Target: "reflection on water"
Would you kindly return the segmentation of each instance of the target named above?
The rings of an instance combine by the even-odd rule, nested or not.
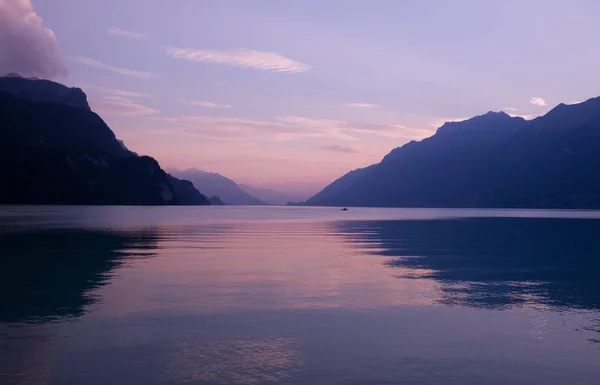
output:
[[[285,381],[297,370],[301,363],[301,359],[294,340],[283,338],[271,338],[266,340],[254,341],[235,340],[231,341],[218,341],[204,345],[196,346],[189,343],[185,343],[172,349],[169,365],[169,376],[171,380],[178,382],[204,381],[210,382],[249,384]]]
[[[393,257],[385,264],[398,269],[396,273],[400,278],[413,278],[434,280],[440,283],[441,295],[436,299],[442,303],[497,308],[516,305],[542,305],[571,308],[600,309],[600,285],[597,277],[600,266],[600,221],[583,219],[478,218],[453,220],[346,222],[339,224],[340,231],[355,235],[364,241],[378,243],[382,249],[377,254]]]
[[[353,209],[346,213],[322,208],[177,208],[20,207],[0,209],[0,384],[325,384],[392,383],[421,384],[592,384],[600,375],[600,284],[595,275],[600,265],[600,223],[598,212],[448,210]]]
[[[77,230],[55,230],[53,231],[5,233],[0,235],[0,255],[2,255],[2,268],[0,272],[0,305],[2,309],[0,321],[40,322],[83,315],[84,307],[94,301],[90,291],[107,283],[110,278],[110,272],[122,264],[126,257],[151,256],[156,245],[156,235],[152,230],[132,233]]]

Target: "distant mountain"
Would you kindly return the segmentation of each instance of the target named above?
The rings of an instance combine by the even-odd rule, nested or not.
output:
[[[412,207],[488,207],[541,208],[600,208],[600,120],[600,97],[575,105],[559,105],[544,116],[528,121],[502,113],[491,112],[462,122],[446,123],[431,137],[418,142],[414,141],[392,151],[378,164],[346,174],[306,201],[307,205]]]
[[[100,117],[90,110],[84,93],[47,80],[26,79],[16,75],[0,78],[0,204],[90,204],[145,205],[187,204],[187,197],[177,195],[183,191],[161,168],[157,161],[147,156],[138,156],[123,145]],[[198,200],[193,204],[209,204],[205,197],[204,201]],[[188,185],[185,190],[191,194]]]
[[[196,189],[192,182],[187,180],[179,179],[167,174],[167,178],[173,189],[178,199],[180,204],[185,205],[210,205],[214,203],[210,200]]]
[[[208,196],[218,196],[225,205],[265,205],[266,203],[250,195],[232,180],[216,173],[211,173],[196,169],[189,169],[181,171],[172,171],[171,174],[179,178],[190,180],[196,187],[200,188],[202,192]]]
[[[217,196],[214,196],[209,199],[209,200],[211,204],[217,206],[221,206],[225,205],[223,201]]]
[[[295,196],[278,191],[273,189],[267,188],[254,187],[249,185],[243,184],[238,185],[245,191],[252,196],[268,204],[273,205],[285,205],[290,202],[302,200],[302,197]]]

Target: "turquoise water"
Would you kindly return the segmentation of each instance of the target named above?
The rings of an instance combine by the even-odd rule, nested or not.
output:
[[[542,384],[597,384],[600,376],[600,220],[599,212],[416,209],[350,209],[347,213],[334,208],[259,207],[0,207],[0,384]]]

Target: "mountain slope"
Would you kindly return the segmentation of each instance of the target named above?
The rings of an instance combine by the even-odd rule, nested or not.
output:
[[[268,204],[275,205],[285,205],[290,202],[298,201],[304,198],[295,196],[272,189],[268,188],[255,187],[249,185],[241,184],[238,186],[250,195]]]
[[[47,80],[34,78],[24,78],[15,73],[0,77],[0,90],[19,98],[25,99],[34,102],[51,102],[71,107],[80,108],[89,111],[91,110],[84,92],[78,88],[70,88],[58,83]]]
[[[185,180],[176,178],[171,175],[167,174],[167,178],[173,189],[178,199],[180,204],[185,205],[210,205],[212,204],[211,200],[196,189],[192,182]]]
[[[489,113],[462,122],[446,123],[431,137],[419,142],[411,142],[392,151],[382,161],[349,178],[349,174],[339,179],[305,202],[311,205],[420,207],[600,207],[600,188],[598,170],[600,155],[600,99],[596,98],[577,105],[560,105],[544,116],[530,121],[511,117],[503,113]]]
[[[0,78],[0,203],[9,204],[88,204],[143,205],[188,204],[186,196],[180,198],[169,177],[160,167],[157,161],[147,156],[138,156],[126,149],[100,117],[90,110],[84,94],[53,82],[11,76],[7,78]],[[193,204],[209,204],[206,200]]]
[[[220,198],[225,205],[265,205],[266,203],[252,196],[246,192],[232,180],[216,173],[211,173],[196,169],[189,169],[181,171],[172,171],[171,174],[177,177],[191,181],[197,187],[206,195],[211,197],[216,196]]]

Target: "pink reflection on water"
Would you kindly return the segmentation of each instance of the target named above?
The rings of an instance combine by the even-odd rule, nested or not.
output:
[[[99,311],[117,314],[140,311],[159,311],[185,313],[229,312],[238,309],[323,308],[346,308],[365,309],[389,306],[431,304],[440,293],[437,281],[426,279],[428,272],[422,272],[423,278],[416,276],[417,271],[413,269],[387,269],[384,264],[390,257],[376,255],[379,245],[341,233],[333,223],[323,222],[267,223],[239,223],[224,227],[215,226],[184,228],[163,235],[157,245],[154,258],[132,262],[136,268],[121,270],[111,286],[101,289],[105,302]],[[410,279],[398,279],[402,274],[413,275]]]

